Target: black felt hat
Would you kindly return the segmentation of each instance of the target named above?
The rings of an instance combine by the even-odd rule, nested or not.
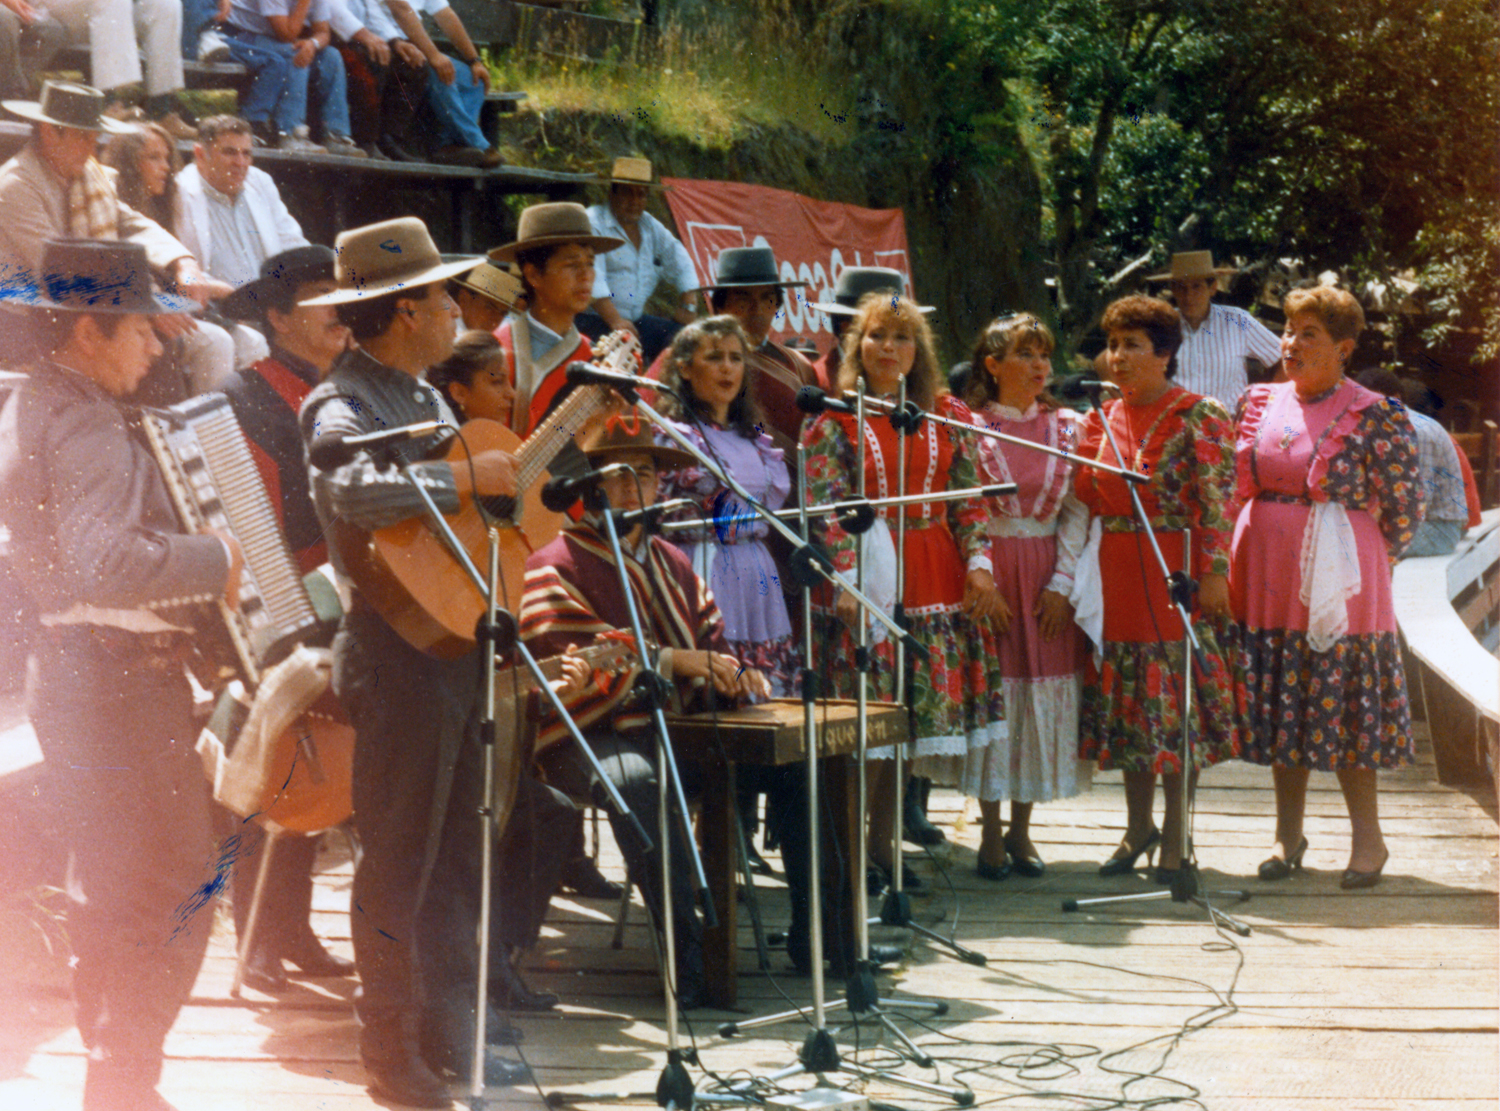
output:
[[[773,252],[769,247],[739,247],[726,249],[719,255],[715,269],[715,278],[713,282],[686,292],[701,292],[726,289],[772,286],[783,287],[803,287],[810,283],[798,280],[784,281],[780,279]]]
[[[154,292],[145,247],[128,241],[80,240],[50,240],[44,243],[40,284],[31,273],[7,274],[0,278],[0,302],[58,312],[158,315],[197,311],[196,301]]]
[[[308,245],[283,251],[263,261],[257,278],[235,289],[233,293],[218,302],[219,309],[227,317],[238,320],[258,320],[262,318],[266,300],[279,301],[278,293],[295,290],[297,285],[315,281],[334,280],[336,256],[332,249],[322,245]]]

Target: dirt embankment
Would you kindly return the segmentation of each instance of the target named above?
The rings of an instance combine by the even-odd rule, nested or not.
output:
[[[917,57],[900,76],[887,67],[878,93],[860,77],[859,109],[836,124],[849,130],[847,141],[830,145],[788,124],[748,125],[728,147],[710,149],[683,138],[658,134],[643,120],[624,115],[555,110],[523,113],[504,119],[502,141],[508,151],[532,166],[595,172],[615,156],[634,153],[651,159],[661,175],[763,184],[826,200],[904,211],[917,295],[940,310],[933,321],[942,355],[948,361],[966,356],[973,335],[998,312],[1044,308],[1040,193],[1033,168],[1017,137],[1012,158],[983,166],[967,165],[947,152],[939,106],[924,103]],[[667,219],[666,205],[658,199],[651,204],[658,217]]]

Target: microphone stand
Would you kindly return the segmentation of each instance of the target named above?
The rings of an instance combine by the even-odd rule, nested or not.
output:
[[[882,1078],[913,1089],[953,1099],[960,1107],[972,1104],[975,1095],[968,1089],[954,1089],[918,1080],[895,1076],[842,1059],[827,1027],[824,991],[821,880],[821,841],[818,800],[818,753],[815,708],[817,697],[817,676],[811,665],[812,629],[809,600],[812,585],[821,579],[846,592],[897,639],[910,636],[858,589],[839,580],[830,563],[750,494],[741,483],[688,440],[632,388],[611,382],[641,415],[704,467],[771,527],[794,545],[790,568],[802,586],[804,598],[802,691],[805,765],[809,831],[810,952],[813,994],[814,1027],[803,1044],[797,1063],[767,1078],[772,1083],[791,1075],[840,1071],[866,1079]],[[726,1094],[740,1097],[754,1091],[759,1081],[733,1085]],[[926,647],[912,642],[913,653],[926,657]],[[666,1105],[658,1088],[658,1103]]]
[[[675,800],[677,814],[683,830],[686,851],[693,864],[696,884],[706,923],[710,928],[718,924],[705,873],[693,838],[688,806],[672,750],[665,715],[665,681],[658,675],[649,655],[643,625],[626,568],[618,531],[606,494],[595,485],[583,495],[586,509],[602,518],[641,662],[641,680],[647,694],[657,739],[659,877],[661,906],[658,924],[663,942],[663,971],[668,1040],[667,1059],[655,1092],[659,1107],[691,1108],[694,1098],[694,1084],[684,1065],[695,1058],[681,1049],[678,1025],[676,943],[670,844],[671,800]]]
[[[480,906],[477,927],[476,1018],[469,1084],[469,1108],[480,1111],[489,1105],[484,1082],[487,1012],[493,846],[499,832],[495,824],[495,677],[497,654],[503,644],[515,653],[531,673],[539,691],[546,698],[592,766],[613,804],[629,822],[633,837],[649,848],[651,841],[618,792],[603,774],[603,769],[531,652],[515,635],[514,619],[497,605],[499,570],[499,535],[493,526],[488,529],[489,577],[483,576],[416,474],[410,461],[400,460],[399,469],[426,506],[434,529],[486,599],[486,610],[477,627],[481,665],[484,669],[484,702],[479,734],[484,754],[482,800],[478,813],[481,842]]]
[[[1204,668],[1201,644],[1192,623],[1191,605],[1199,584],[1191,577],[1192,565],[1191,531],[1184,529],[1184,570],[1174,572],[1168,567],[1136,487],[1150,478],[1132,471],[1140,479],[1127,482],[1138,531],[1145,534],[1172,604],[1184,627],[1184,646],[1180,696],[1182,731],[1183,784],[1179,799],[1180,865],[1169,889],[1122,896],[1064,900],[1060,909],[1067,913],[1094,906],[1167,899],[1180,903],[1191,902],[1206,911],[1212,924],[1224,925],[1245,937],[1251,936],[1251,927],[1215,908],[1201,890],[1197,865],[1193,857],[1190,825],[1192,810],[1189,800],[1196,772],[1192,723],[1195,664]],[[1125,463],[1103,405],[1096,405],[1104,431],[1118,462]],[[1223,890],[1214,894],[1243,903],[1251,899],[1245,890]]]

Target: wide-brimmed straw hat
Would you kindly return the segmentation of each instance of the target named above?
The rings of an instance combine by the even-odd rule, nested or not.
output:
[[[601,175],[600,182],[611,186],[616,184],[639,186],[655,191],[667,190],[671,188],[654,179],[654,169],[650,160],[637,157],[619,157],[614,160],[611,170],[608,175]]]
[[[812,308],[833,315],[855,315],[862,298],[873,293],[887,293],[896,296],[904,296],[905,276],[898,270],[882,267],[846,267],[840,272],[833,291],[833,301],[813,303]],[[935,311],[935,306],[917,305],[918,311],[925,314]]]
[[[0,281],[0,302],[55,312],[158,315],[196,312],[200,306],[193,300],[154,292],[145,246],[127,241],[80,240],[48,240],[43,247],[40,284],[30,273],[7,274]]]
[[[1215,267],[1211,250],[1173,253],[1168,271],[1148,276],[1147,281],[1161,281],[1188,280],[1202,278],[1216,278],[1238,272],[1234,267]]]
[[[101,91],[79,83],[48,80],[43,84],[38,101],[8,100],[1,102],[6,110],[28,120],[93,132],[130,133],[136,130],[134,125],[114,120],[104,115],[105,97]]]
[[[533,248],[575,243],[590,247],[600,254],[623,245],[624,239],[596,234],[583,205],[570,202],[553,202],[529,206],[523,210],[519,219],[516,240],[490,250],[487,257],[493,263],[510,263],[515,261],[518,252]]]
[[[510,268],[498,266],[490,262],[485,262],[466,274],[454,279],[459,285],[492,301],[509,310],[514,310],[517,301],[525,295],[521,279]]]
[[[294,290],[299,285],[310,282],[334,280],[336,256],[332,249],[321,245],[309,245],[289,249],[265,259],[260,265],[258,277],[236,288],[233,293],[217,302],[221,314],[235,320],[258,320],[263,314],[265,301],[283,290]]]
[[[335,242],[336,263],[334,276],[339,288],[333,292],[300,303],[307,305],[341,304],[404,290],[416,291],[424,286],[466,273],[484,262],[482,257],[463,257],[456,261],[444,262],[423,221],[414,217],[403,217],[341,232]]]
[[[769,247],[739,247],[725,249],[718,257],[715,268],[715,277],[712,283],[683,292],[710,292],[716,290],[770,286],[785,287],[806,287],[809,282],[797,280],[784,281],[780,279],[773,252]]]
[[[652,436],[652,424],[633,414],[610,416],[590,429],[578,443],[580,448],[592,464],[613,461],[624,455],[645,453],[653,457],[659,469],[666,471],[676,470],[697,462],[692,455],[679,449],[657,444]]]

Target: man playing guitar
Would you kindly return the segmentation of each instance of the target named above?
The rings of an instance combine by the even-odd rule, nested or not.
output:
[[[473,653],[442,660],[412,648],[372,607],[357,585],[334,644],[334,688],[356,731],[353,780],[355,811],[364,851],[355,876],[352,930],[360,978],[361,1055],[380,1093],[423,1108],[450,1106],[442,1074],[467,1075],[473,1040],[479,845],[475,822],[482,782],[476,715],[480,663]],[[479,265],[481,258],[445,264],[420,219],[402,218],[344,232],[337,238],[337,291],[308,303],[334,303],[361,348],[343,355],[303,405],[299,423],[312,460],[350,436],[430,420],[454,419],[438,393],[423,381],[423,373],[451,353],[457,311],[445,292],[445,280]],[[425,503],[405,477],[362,452],[346,463],[326,469],[309,466],[318,516],[326,528],[338,517],[369,531],[425,514]],[[455,512],[464,496],[515,496],[515,457],[500,450],[475,453],[469,464],[414,462],[413,473],[443,513]],[[484,1066],[488,1084],[516,1083],[527,1075],[524,1066],[489,1052]],[[398,444],[396,457],[418,462],[432,454],[435,436]],[[341,572],[350,555],[335,544],[332,558]],[[486,1029],[506,1031],[498,1016]]]

